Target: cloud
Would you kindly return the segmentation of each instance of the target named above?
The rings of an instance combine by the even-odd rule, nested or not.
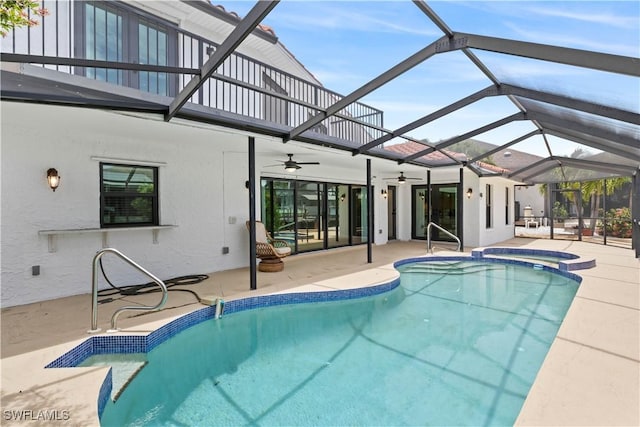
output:
[[[333,90],[338,84],[341,87],[346,87],[353,86],[355,88],[367,81],[368,77],[351,72],[348,68],[338,69],[331,69],[319,67],[314,67],[313,72],[314,76],[327,87]]]
[[[539,15],[556,17],[586,22],[606,25],[628,29],[638,28],[638,16],[624,16],[608,13],[595,11],[581,12],[546,8],[536,7],[529,7],[528,11]],[[579,3],[582,8],[584,3]]]
[[[635,45],[625,44],[621,42],[614,43],[610,43],[591,40],[583,37],[567,36],[563,36],[556,34],[552,34],[547,31],[536,31],[526,30],[515,25],[509,23],[505,25],[522,38],[534,41],[538,43],[560,46],[572,47],[601,52],[609,52],[620,55],[637,57],[640,51],[640,48],[638,44]]]
[[[373,4],[380,7],[371,8],[372,3],[362,2],[336,3],[330,2],[292,2],[288,4],[289,8],[284,13],[272,14],[273,22],[269,24],[277,28],[285,27],[298,29],[306,27],[311,30],[327,30],[350,31],[374,33],[389,33],[419,35],[433,37],[442,35],[439,31],[431,26],[427,18],[418,20],[415,25],[399,24],[398,22],[407,21],[399,18],[406,13],[397,9],[398,4],[401,8],[404,2],[374,2]],[[290,6],[302,5],[299,11]]]

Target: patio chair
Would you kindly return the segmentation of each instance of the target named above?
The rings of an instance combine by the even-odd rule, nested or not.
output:
[[[262,222],[256,220],[256,255],[261,261],[258,266],[258,270],[264,272],[278,272],[283,270],[284,266],[282,259],[291,254],[291,249],[287,242],[281,240],[273,239]],[[250,229],[250,221],[246,221],[247,229]]]

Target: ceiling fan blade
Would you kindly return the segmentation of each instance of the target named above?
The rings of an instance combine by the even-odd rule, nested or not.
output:
[[[318,165],[321,163],[317,162],[295,162],[299,165]]]

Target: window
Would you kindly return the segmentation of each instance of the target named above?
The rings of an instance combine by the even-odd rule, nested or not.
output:
[[[158,168],[156,167],[100,163],[100,204],[101,228],[129,226],[146,226],[159,225],[158,205]]]
[[[146,22],[141,22],[138,26],[138,62],[142,64],[161,65],[166,66],[168,60],[167,56],[168,48],[168,44],[167,33],[159,27]],[[168,95],[168,82],[166,73],[140,71],[139,74],[139,89],[143,91],[164,95]]]
[[[486,228],[491,228],[492,226],[492,187],[490,184],[486,184],[485,196],[486,204]]]
[[[115,9],[107,5],[102,5],[98,6],[88,2],[85,6],[84,22],[85,26],[84,53],[86,59],[91,59],[109,61],[123,61],[123,16]],[[123,84],[123,70],[109,69],[87,68],[85,72],[86,77],[118,84]]]
[[[120,62],[128,62],[162,66],[177,65],[177,32],[172,28],[151,17],[145,18],[132,8],[127,6],[110,2],[84,2],[75,23],[83,29],[77,32],[76,54],[87,59]],[[80,73],[89,78],[140,89],[142,91],[168,96],[175,95],[177,87],[177,78],[166,73],[142,71],[131,71],[102,68],[84,68]]]
[[[509,210],[509,189],[507,186],[505,189],[505,224],[508,225],[509,225],[510,222],[509,217],[510,208]]]

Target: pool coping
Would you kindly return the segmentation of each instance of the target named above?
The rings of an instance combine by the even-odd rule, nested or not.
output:
[[[590,269],[596,267],[596,259],[592,257],[583,257],[569,252],[549,250],[525,248],[501,247],[495,247],[487,247],[477,248],[471,251],[471,256],[475,258],[485,258],[488,256],[508,257],[509,255],[532,256],[543,256],[561,258],[558,262],[558,269],[565,272],[586,269]],[[548,264],[543,261],[536,261],[536,263],[541,263]]]

